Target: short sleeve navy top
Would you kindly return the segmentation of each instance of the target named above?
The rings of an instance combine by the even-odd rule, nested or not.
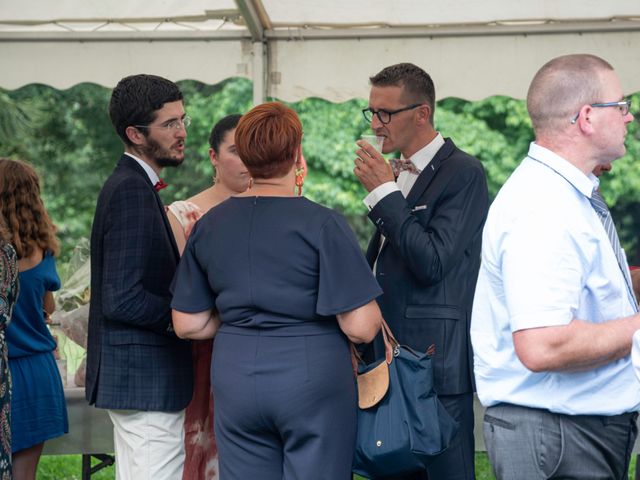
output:
[[[278,330],[286,334],[312,334],[336,326],[335,315],[363,306],[382,293],[359,247],[354,234],[342,216],[303,197],[232,197],[210,211],[198,221],[188,241],[174,279],[172,308],[189,314],[217,308],[223,325]]]
[[[42,261],[34,267],[19,273],[20,292],[13,313],[12,319],[7,329],[6,335],[8,347],[9,358],[19,357],[53,351],[56,347],[56,343],[45,322],[43,310],[43,299],[46,291],[56,291],[60,289],[61,283],[56,268],[55,259],[51,253],[46,253]]]

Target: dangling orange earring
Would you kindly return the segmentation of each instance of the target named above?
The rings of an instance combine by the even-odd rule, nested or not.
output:
[[[304,182],[304,168],[297,168],[295,171],[295,184],[298,188],[298,196],[301,196]]]
[[[251,177],[250,176],[247,189],[250,190],[252,189],[253,183],[253,178]]]

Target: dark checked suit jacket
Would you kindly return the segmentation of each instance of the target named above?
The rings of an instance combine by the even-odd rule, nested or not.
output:
[[[480,162],[457,148],[449,138],[418,178],[406,199],[399,191],[384,197],[368,214],[377,229],[367,249],[367,258],[372,266],[377,257],[376,277],[384,293],[378,300],[383,315],[399,342],[424,353],[430,345],[435,345],[436,351],[433,360],[435,387],[439,395],[451,395],[472,392],[474,388],[471,344],[469,334],[472,303],[479,268],[482,230],[488,210],[488,196],[485,174]],[[382,342],[377,337],[374,347],[376,358],[382,356]],[[381,234],[387,239],[379,253]]]
[[[88,335],[86,389],[86,399],[100,408],[152,411],[180,411],[190,402],[193,386],[190,343],[177,338],[171,327],[170,293],[169,289],[179,257],[178,251],[161,201],[145,171],[133,158],[123,155],[99,194],[91,235],[91,298]]]

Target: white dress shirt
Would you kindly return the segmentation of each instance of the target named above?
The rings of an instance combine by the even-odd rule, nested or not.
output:
[[[512,332],[525,329],[566,325],[576,319],[598,324],[634,314],[636,310],[607,234],[589,199],[598,182],[592,174],[588,176],[556,154],[532,142],[528,155],[502,187],[490,209],[483,233],[482,261],[475,293],[471,326],[471,337],[474,353],[474,369],[478,395],[483,405],[488,406],[503,402],[528,407],[541,408],[557,413],[611,415],[638,410],[640,406],[640,383],[635,380],[630,356],[581,372],[531,372],[519,361],[514,348]]]
[[[131,153],[125,152],[125,154],[133,159],[144,169],[148,176],[151,181],[152,185],[155,185],[159,181],[159,177],[153,169],[145,162]]]
[[[377,203],[390,193],[400,190],[406,198],[417,179],[418,175],[405,170],[400,173],[396,182],[387,182],[377,187],[368,194],[363,201],[369,210],[373,209]],[[414,154],[410,159],[413,164],[422,172],[427,167],[438,151],[445,143],[442,136],[439,132],[432,141]]]

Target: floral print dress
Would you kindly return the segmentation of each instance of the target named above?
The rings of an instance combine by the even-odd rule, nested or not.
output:
[[[213,425],[213,398],[211,390],[210,373],[213,339],[192,341],[192,355],[194,370],[194,391],[192,399],[185,411],[185,459],[182,480],[218,480],[218,457]],[[176,201],[167,207],[175,216],[183,228],[185,236],[187,238],[187,227],[190,221],[189,214],[193,212],[198,212],[198,219],[203,213],[197,205],[187,201]]]
[[[5,338],[5,330],[10,321],[12,313],[18,294],[19,286],[18,279],[17,256],[12,246],[8,244],[0,244],[0,480],[8,480],[12,479],[11,448],[10,406],[11,400],[11,380],[8,362],[8,350]]]

